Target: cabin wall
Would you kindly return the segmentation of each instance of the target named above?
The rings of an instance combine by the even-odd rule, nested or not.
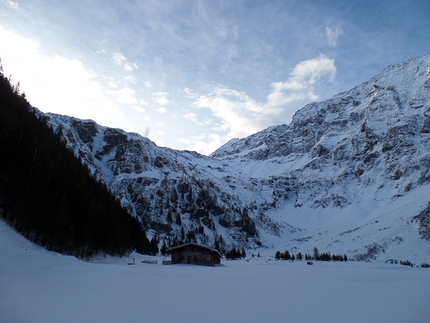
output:
[[[195,246],[186,246],[186,247],[173,250],[171,258],[172,263],[185,263],[207,265],[211,265],[220,264],[219,256],[210,250],[202,248]]]

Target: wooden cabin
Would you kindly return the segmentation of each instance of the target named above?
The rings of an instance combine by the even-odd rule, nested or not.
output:
[[[220,264],[222,256],[218,250],[191,242],[184,244],[180,245],[170,248],[165,251],[171,253],[171,263],[173,264],[182,263],[204,265],[214,266]]]

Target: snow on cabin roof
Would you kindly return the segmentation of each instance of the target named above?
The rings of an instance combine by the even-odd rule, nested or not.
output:
[[[189,242],[189,243],[182,244],[165,250],[168,251],[174,251],[172,250],[183,248],[189,246],[194,246],[205,249],[209,250],[216,253],[221,257],[219,258],[223,258],[219,251],[216,249],[212,248],[202,245],[193,242]]]

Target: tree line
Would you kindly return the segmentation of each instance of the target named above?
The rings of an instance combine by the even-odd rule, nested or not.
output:
[[[129,214],[112,195],[104,184],[95,180],[89,172],[51,129],[42,115],[37,113],[27,100],[24,93],[20,93],[19,85],[13,85],[10,78],[4,76],[3,69],[0,60],[0,211],[4,219],[19,232],[32,241],[50,250],[73,255],[81,258],[88,257],[98,253],[121,256],[133,250],[143,253],[150,253],[154,248],[138,220]]]
[[[304,255],[300,252],[299,252],[295,255],[287,250],[284,252],[276,251],[275,255],[275,259],[280,260],[302,260],[303,258],[307,261],[315,260],[318,261],[348,261],[348,258],[345,253],[344,255],[338,254],[333,254],[333,256],[330,252],[326,252],[320,253],[319,250],[315,247],[314,247],[312,256],[311,254],[304,254]]]

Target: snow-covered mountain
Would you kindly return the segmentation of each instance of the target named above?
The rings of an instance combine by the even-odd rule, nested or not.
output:
[[[139,135],[101,126],[90,120],[82,120],[60,115],[48,114],[49,124],[67,141],[67,145],[90,169],[148,229],[159,234],[161,239],[196,238],[199,242],[223,247],[270,248],[307,252],[316,247],[321,251],[346,254],[361,259],[380,257],[426,261],[430,260],[430,207],[426,207],[430,199],[430,55],[388,67],[372,79],[348,91],[341,93],[326,101],[309,104],[297,112],[289,125],[273,126],[243,139],[233,139],[208,157],[197,153],[157,147],[153,142]]]

